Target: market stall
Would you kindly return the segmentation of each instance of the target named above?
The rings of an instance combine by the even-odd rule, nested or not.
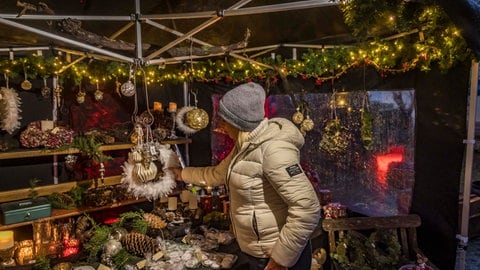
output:
[[[123,248],[143,258],[134,262],[161,264],[172,258],[213,268],[225,261],[223,268],[237,267],[241,257],[231,242],[213,252],[194,250],[192,241],[209,239],[215,233],[203,227],[215,213],[217,225],[226,220],[228,193],[206,187],[177,186],[167,168],[173,166],[203,166],[215,164],[224,157],[232,145],[217,127],[216,107],[219,97],[240,83],[252,81],[262,84],[269,93],[265,110],[268,117],[280,116],[291,119],[304,134],[306,142],[302,155],[303,168],[320,195],[330,193],[330,210],[347,208],[351,214],[374,216],[418,214],[423,222],[418,229],[420,247],[436,265],[450,267],[455,260],[457,242],[458,198],[466,135],[467,89],[476,87],[470,73],[472,56],[476,53],[476,37],[471,28],[463,38],[448,18],[454,11],[443,12],[440,7],[449,4],[438,1],[440,6],[409,1],[393,4],[360,6],[355,0],[348,4],[335,1],[284,1],[280,3],[240,1],[231,1],[220,7],[209,3],[160,3],[137,0],[127,4],[82,1],[69,5],[62,1],[1,3],[0,25],[10,37],[5,37],[2,90],[2,176],[18,175],[18,179],[1,181],[2,203],[45,196],[50,198],[51,212],[42,212],[42,217],[67,226],[84,213],[112,214],[107,233],[99,238],[119,240]],[[134,220],[140,216],[136,204],[150,202],[149,217],[162,226],[154,235],[131,235],[128,244],[112,235],[111,229],[128,225],[117,223],[128,212]],[[119,248],[117,242],[91,244],[85,238],[83,252],[91,251],[97,262],[112,267]],[[14,240],[35,240],[25,228],[37,224],[33,218],[14,225],[2,220],[1,231],[20,231]],[[91,228],[102,228],[108,219],[90,221]],[[81,187],[84,197],[80,206],[75,200]],[[377,21],[366,20],[378,11]],[[159,232],[179,237],[160,237]],[[410,13],[418,15],[418,20],[412,20]],[[453,19],[460,28],[466,24]],[[435,239],[441,239],[445,245],[439,246]],[[197,226],[183,226],[193,221]],[[224,223],[219,229],[228,231]],[[177,239],[174,245],[166,240]]]

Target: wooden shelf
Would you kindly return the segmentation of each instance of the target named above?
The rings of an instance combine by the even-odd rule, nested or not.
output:
[[[46,156],[63,155],[74,154],[79,153],[79,150],[75,148],[71,148],[64,150],[45,149],[19,150],[14,150],[0,153],[0,160],[11,159],[25,158]],[[103,151],[110,151],[130,149],[134,145],[127,143],[129,144],[117,144],[103,145],[99,148]],[[191,139],[187,138],[180,138],[176,139],[166,140],[159,142],[162,144],[182,144],[191,143]]]
[[[0,231],[5,230],[12,229],[32,224],[35,222],[53,220],[60,219],[77,216],[87,213],[111,209],[135,204],[145,202],[148,200],[144,198],[139,198],[141,199],[124,201],[105,206],[97,207],[85,207],[74,209],[52,209],[51,216],[35,220],[6,225],[0,224]]]

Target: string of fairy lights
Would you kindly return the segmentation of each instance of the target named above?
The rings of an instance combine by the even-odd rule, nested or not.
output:
[[[359,42],[353,45],[319,49],[309,49],[297,59],[289,59],[279,55],[257,58],[250,62],[226,55],[221,57],[175,65],[148,65],[141,68],[142,76],[148,84],[171,82],[175,83],[188,81],[237,83],[255,80],[276,80],[280,77],[290,76],[305,79],[314,79],[316,84],[337,79],[356,66],[370,65],[383,75],[406,72],[415,68],[428,72],[435,63],[443,70],[447,70],[457,63],[473,57],[458,29],[450,21],[439,7],[424,5],[412,14],[404,0],[401,7],[388,6],[383,0],[370,1],[366,3],[358,1],[347,1],[341,5],[346,24],[353,28],[353,33],[371,38],[358,38]],[[56,76],[61,81],[69,79],[76,84],[91,84],[106,83],[110,81],[122,82],[131,78],[132,63],[120,62],[89,58],[72,64],[71,59],[64,54],[46,57],[36,54],[26,56],[0,60],[0,70],[6,78],[42,78]],[[380,19],[388,21],[381,26],[403,31],[396,38],[379,38],[364,32],[381,23]],[[375,7],[376,21],[359,19],[369,16]],[[411,20],[415,15],[415,25]]]

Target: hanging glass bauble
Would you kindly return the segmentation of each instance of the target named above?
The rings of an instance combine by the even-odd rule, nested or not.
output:
[[[103,100],[104,94],[101,90],[96,90],[94,94],[94,97],[96,101],[100,101]]]
[[[131,80],[128,80],[128,81],[122,84],[121,87],[121,92],[124,96],[129,97],[133,96],[135,93],[135,84],[133,84]]]
[[[209,121],[209,117],[207,112],[204,110],[199,108],[195,108],[187,112],[185,116],[185,123],[191,128],[196,130],[200,130],[204,128],[208,125]]]
[[[306,131],[311,131],[314,127],[314,123],[312,119],[307,115],[305,119],[301,122],[301,129],[305,130]]]
[[[304,119],[304,116],[302,112],[301,113],[298,107],[297,110],[292,116],[292,121],[296,124],[301,124]]]
[[[122,248],[122,245],[120,241],[115,239],[110,239],[104,244],[103,248],[103,252],[108,256],[113,256],[117,255]]]

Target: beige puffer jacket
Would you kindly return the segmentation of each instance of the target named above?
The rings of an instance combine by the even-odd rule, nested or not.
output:
[[[202,167],[187,167],[182,172],[182,178],[188,183],[213,186],[225,184],[229,190],[232,223],[237,240],[242,251],[254,257],[271,257],[279,264],[289,267],[294,265],[320,219],[320,205],[313,187],[299,165],[300,149],[304,143],[304,139],[297,127],[287,119],[279,118],[274,118],[269,120],[265,119],[258,127],[249,134],[248,140],[239,150],[236,146],[229,155],[216,166]]]

